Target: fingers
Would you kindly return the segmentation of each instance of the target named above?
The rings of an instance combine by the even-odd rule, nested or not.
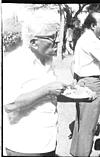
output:
[[[64,92],[67,87],[67,85],[61,82],[55,82],[49,86],[49,89],[53,95],[54,92],[54,94],[59,95]]]
[[[59,89],[56,90],[56,94],[58,95],[62,94],[65,90],[67,88],[63,87],[65,88]]]
[[[57,96],[61,94],[61,90],[56,90],[56,94]]]
[[[61,93],[63,93],[64,92],[66,88],[62,88],[64,89],[61,89]]]
[[[57,89],[56,91],[56,95],[59,95],[65,91],[62,89]]]

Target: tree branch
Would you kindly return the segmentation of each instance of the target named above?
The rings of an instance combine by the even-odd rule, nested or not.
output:
[[[82,13],[83,8],[88,4],[83,4],[82,7],[80,3],[79,5],[79,9],[75,14],[73,18],[75,18],[75,20],[81,11]]]

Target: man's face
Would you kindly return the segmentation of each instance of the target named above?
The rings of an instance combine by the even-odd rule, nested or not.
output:
[[[52,48],[53,44],[50,40],[38,38],[38,39],[34,41],[36,42],[34,42],[32,47],[33,51],[33,52],[37,52],[35,53],[39,60],[40,59],[44,65],[46,63],[51,63],[52,61],[53,55],[52,57],[53,51],[53,46]]]
[[[97,23],[94,27],[94,33],[96,34],[97,38],[99,38],[100,40],[100,13],[94,13],[94,15],[96,19]]]

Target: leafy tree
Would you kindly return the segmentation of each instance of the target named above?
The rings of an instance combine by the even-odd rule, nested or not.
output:
[[[68,26],[70,24],[75,20],[79,17],[78,16],[83,10],[86,6],[88,4],[78,4],[79,7],[77,11],[76,12],[71,9],[73,8],[70,8],[68,4],[59,4],[60,19],[60,27],[61,25],[60,29],[60,33],[61,31],[60,36],[60,42],[58,48],[57,55],[59,59],[59,56],[61,60],[63,57],[62,52],[65,51],[65,47],[64,43],[66,43],[66,42],[65,38]]]

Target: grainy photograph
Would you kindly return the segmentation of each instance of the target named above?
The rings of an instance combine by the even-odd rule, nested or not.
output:
[[[88,3],[80,4],[76,3],[56,4],[9,3],[8,3],[2,3],[1,8],[1,53],[3,57],[0,61],[3,65],[3,97],[2,112],[3,110],[2,119],[3,123],[0,127],[0,131],[2,130],[3,135],[0,147],[1,155],[6,156],[29,156],[42,157],[46,156],[57,157],[100,157],[100,3]]]

